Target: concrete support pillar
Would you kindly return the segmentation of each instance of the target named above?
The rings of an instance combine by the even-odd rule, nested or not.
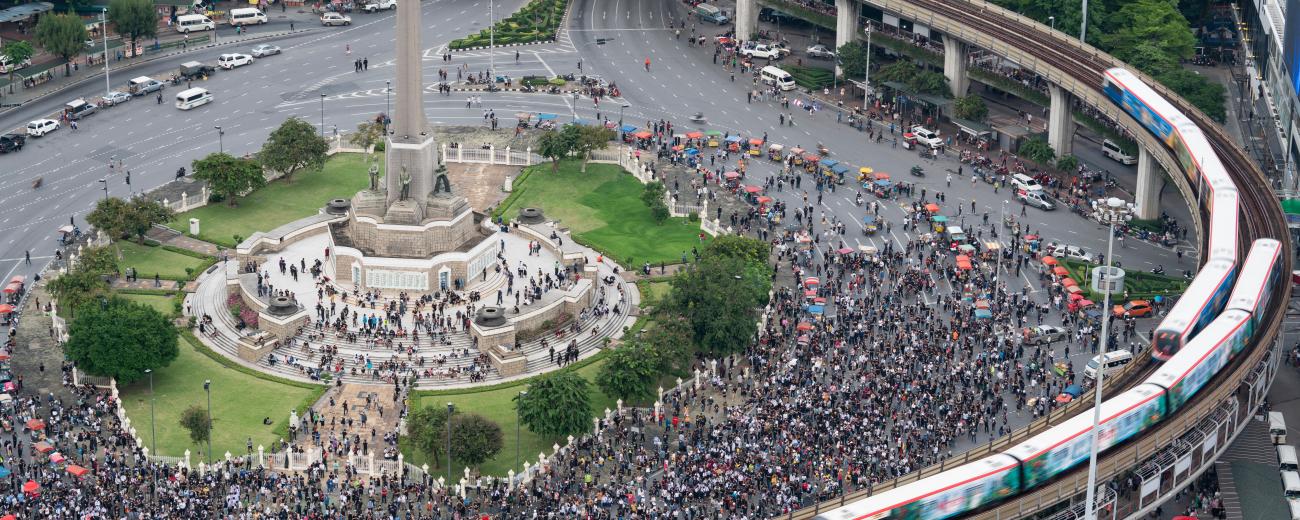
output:
[[[1072,153],[1072,145],[1075,129],[1071,111],[1072,95],[1068,92],[1056,85],[1049,85],[1050,101],[1049,118],[1047,122],[1048,132],[1048,143],[1055,151],[1058,157]]]
[[[967,73],[967,45],[954,37],[944,34],[943,41],[945,49],[944,56],[944,74],[948,79],[954,97],[961,97],[966,95],[969,87],[969,77]]]
[[[757,29],[759,8],[756,0],[737,0],[736,6],[735,19],[736,37],[741,40],[751,40]]]
[[[1155,219],[1160,215],[1159,204],[1160,194],[1162,182],[1157,170],[1158,165],[1144,146],[1139,146],[1139,153],[1137,167],[1137,174],[1134,205],[1136,206],[1136,217],[1142,219]]]
[[[850,42],[855,41],[859,24],[860,10],[861,5],[858,0],[836,0],[837,13],[835,46],[834,51],[838,51],[839,47]],[[837,64],[835,70],[837,75],[842,75],[842,68]]]

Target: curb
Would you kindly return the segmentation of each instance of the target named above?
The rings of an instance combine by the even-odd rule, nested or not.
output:
[[[552,39],[551,40],[547,40],[525,43],[501,44],[493,46],[480,46],[457,49],[449,49],[450,52],[455,52],[472,51],[496,48],[501,48],[518,47],[555,43],[557,39]]]
[[[317,31],[314,27],[300,30],[261,34],[239,39],[225,40],[200,46],[196,46],[179,51],[174,51],[163,54],[156,55],[115,70],[112,72],[126,72],[157,61],[189,53],[212,48],[254,41],[282,38]],[[102,71],[56,88],[45,91],[26,101],[12,105],[8,105],[0,112],[0,116],[44,98],[81,85],[92,80],[97,80]]]

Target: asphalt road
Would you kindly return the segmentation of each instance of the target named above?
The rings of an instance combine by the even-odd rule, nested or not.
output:
[[[46,137],[30,139],[24,151],[0,156],[0,273],[30,275],[51,258],[57,246],[57,228],[72,217],[85,229],[81,217],[103,193],[99,180],[108,176],[111,157],[121,158],[133,181],[129,187],[120,171],[106,180],[110,196],[125,196],[171,180],[176,169],[220,148],[232,154],[253,153],[281,121],[293,115],[322,126],[326,133],[351,127],[389,108],[385,82],[393,78],[394,26],[391,12],[372,15],[354,13],[351,28],[329,28],[276,41],[285,52],[195,84],[213,91],[215,102],[191,111],[178,111],[171,102],[178,87],[167,87],[161,106],[146,96],[87,118],[76,133],[66,127]],[[425,85],[434,85],[440,67],[454,78],[459,65],[473,72],[487,70],[493,57],[498,73],[516,77],[528,74],[561,74],[582,71],[617,83],[623,96],[597,105],[588,98],[547,94],[455,92],[446,97],[426,88],[426,114],[434,124],[483,124],[483,110],[495,109],[505,131],[512,130],[514,112],[529,111],[618,119],[619,105],[626,102],[623,118],[629,124],[643,127],[647,120],[669,119],[683,129],[716,129],[755,137],[766,133],[772,142],[811,148],[822,141],[841,162],[893,173],[896,180],[913,182],[930,193],[941,191],[947,195],[946,214],[955,215],[960,204],[971,228],[987,212],[995,225],[1003,208],[1018,216],[1020,207],[1005,189],[997,193],[986,183],[972,184],[969,177],[954,177],[949,188],[944,171],[957,169],[956,159],[921,160],[912,152],[866,141],[866,135],[838,122],[832,109],[811,116],[794,108],[796,126],[778,126],[778,109],[772,102],[747,103],[745,93],[753,84],[712,63],[712,46],[688,47],[689,22],[680,41],[665,25],[668,19],[682,20],[681,3],[644,0],[574,0],[569,27],[554,44],[455,53],[452,63],[441,61],[444,43],[487,26],[486,1],[442,0],[424,2]],[[857,190],[849,184],[825,196],[819,210],[847,224],[846,244],[878,245],[889,239],[900,245],[913,237],[896,224],[903,213],[896,204],[886,204],[881,215],[896,222],[894,231],[869,237],[860,232],[863,209],[852,202]],[[1045,238],[1080,246],[1095,254],[1105,251],[1105,229],[1067,211],[1044,212],[1030,207],[1022,221]],[[1191,256],[1178,263],[1170,249],[1132,242],[1115,254],[1127,268],[1146,270],[1161,264],[1171,271],[1196,265]],[[54,111],[71,98],[101,94],[104,84],[92,82],[57,97],[36,102],[0,117],[0,128],[14,128]],[[243,47],[214,49],[148,65],[121,76],[119,83],[138,75],[168,78],[179,62],[197,59],[212,64],[220,53],[248,51]],[[1003,273],[1012,291],[1025,285],[1040,298],[1043,293],[1032,273]],[[752,179],[775,172],[773,163],[758,159],[750,170]],[[524,0],[498,2],[496,13],[513,13]],[[802,194],[788,190],[774,195],[798,207]],[[906,175],[911,165],[920,164],[931,173],[922,179]],[[693,127],[686,119],[695,112],[704,112],[709,124]],[[354,72],[354,59],[369,59],[368,71]],[[712,36],[726,29],[710,25],[696,30]],[[466,107],[469,95],[482,96],[482,106]],[[43,176],[45,186],[33,192],[30,181]],[[23,263],[24,250],[32,252],[33,266]],[[1081,149],[1085,161],[1100,156]],[[255,30],[283,30],[272,24]],[[1169,195],[1165,203],[1183,204]]]

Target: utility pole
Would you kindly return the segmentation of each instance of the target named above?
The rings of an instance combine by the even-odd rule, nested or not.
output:
[[[107,7],[103,7],[101,14],[101,26],[104,54],[104,63],[106,90],[106,97],[111,91],[111,84],[109,70],[109,59],[107,43]]]

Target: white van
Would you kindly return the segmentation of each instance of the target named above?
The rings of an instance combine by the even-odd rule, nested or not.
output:
[[[1300,473],[1293,471],[1283,471],[1281,474],[1285,497],[1289,500],[1295,500],[1300,499]]]
[[[1012,186],[1020,190],[1031,191],[1042,190],[1043,186],[1035,179],[1027,175],[1017,173],[1012,176],[1011,182]]]
[[[1102,147],[1104,155],[1124,165],[1131,165],[1137,162],[1136,158],[1127,154],[1121,149],[1119,145],[1108,139],[1103,141]]]
[[[1127,350],[1117,350],[1105,353],[1105,370],[1104,375],[1109,377],[1133,361],[1133,356],[1131,352]],[[1091,380],[1096,378],[1097,369],[1101,362],[1102,356],[1095,356],[1089,361],[1084,369],[1084,378]]]
[[[229,10],[230,20],[230,25],[235,26],[261,24],[267,23],[267,17],[263,12],[256,8],[239,8]]]
[[[1268,413],[1268,420],[1271,440],[1275,444],[1287,444],[1286,440],[1287,430],[1284,417],[1282,412],[1272,411]]]
[[[176,108],[183,110],[187,110],[212,102],[212,96],[209,91],[203,88],[196,87],[179,92],[176,97]]]
[[[21,69],[31,65],[32,63],[30,58],[16,64],[11,64],[8,57],[4,54],[0,54],[0,74],[7,74],[11,71]]]
[[[1277,446],[1277,452],[1279,459],[1279,469],[1282,471],[1295,471],[1300,470],[1300,461],[1298,461],[1295,447],[1286,444]]]
[[[175,26],[176,31],[182,33],[189,33],[195,31],[215,30],[215,23],[205,15],[195,14],[190,15],[183,15],[178,17]]]
[[[796,85],[793,78],[789,73],[778,67],[772,66],[765,66],[760,71],[760,81],[765,84],[774,85],[783,90],[794,90]]]

